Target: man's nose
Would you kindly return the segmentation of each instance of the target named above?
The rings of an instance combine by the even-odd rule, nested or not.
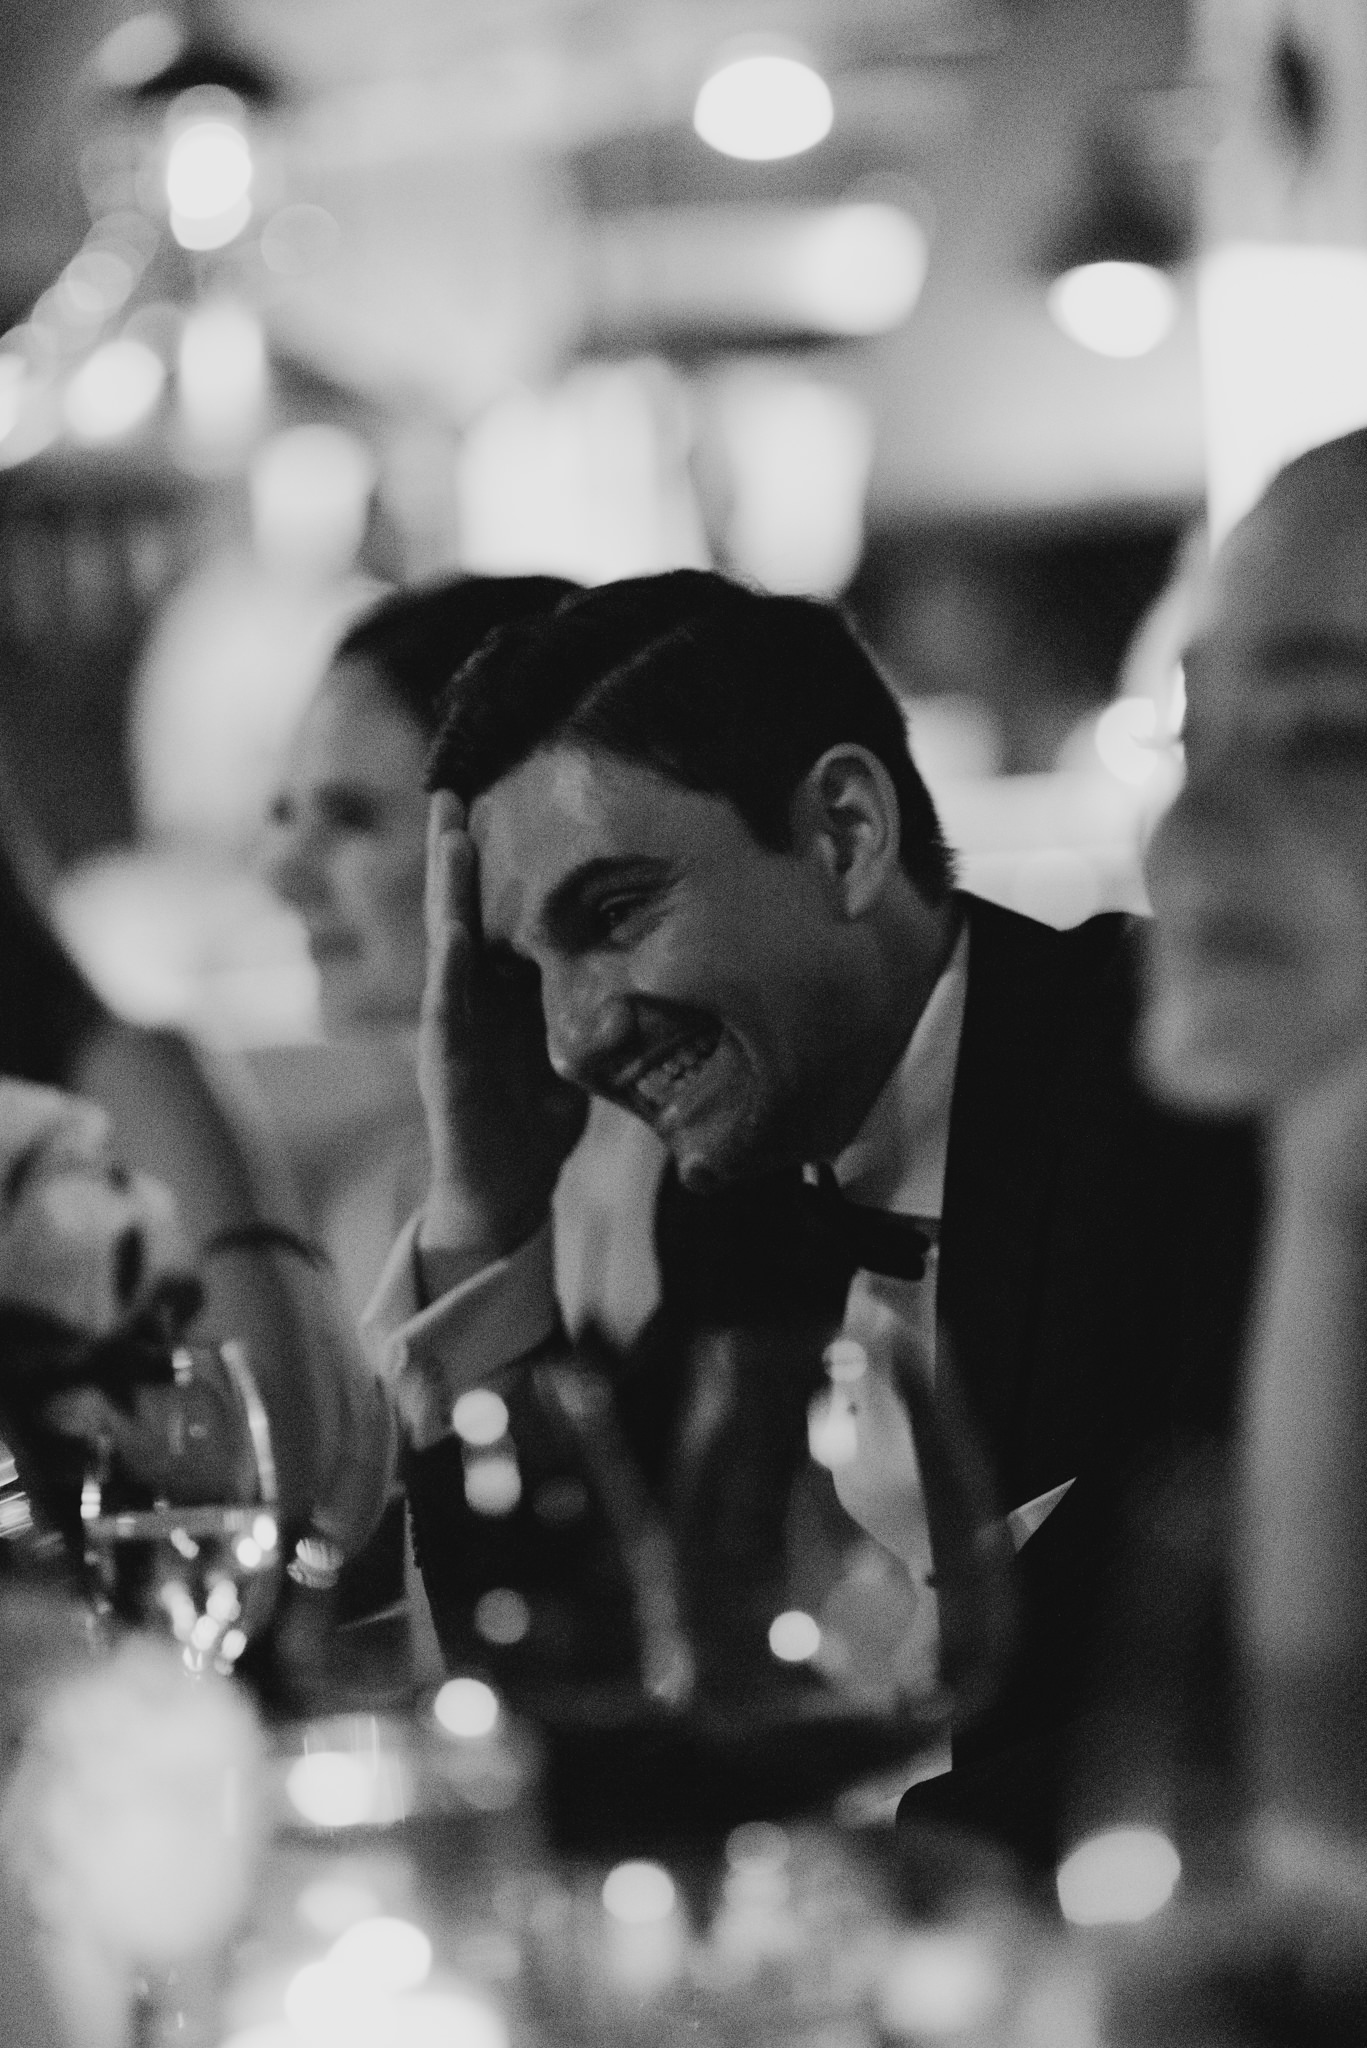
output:
[[[602,964],[542,969],[542,998],[548,1053],[552,1069],[562,1078],[590,1087],[602,1062],[624,1048],[632,1032],[631,1010],[622,976]]]

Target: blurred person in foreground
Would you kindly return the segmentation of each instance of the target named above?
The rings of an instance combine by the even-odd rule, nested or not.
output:
[[[658,1213],[663,1305],[617,1376],[615,1415],[676,1535],[687,1615],[703,1639],[724,1633],[743,1575],[783,1517],[823,1344],[839,1330],[858,1344],[857,1456],[834,1475],[844,1504],[912,1574],[927,1670],[935,1672],[937,1620],[925,1495],[904,1413],[880,1369],[891,1345],[963,1405],[1019,1559],[1022,1641],[994,1708],[954,1728],[954,1769],[903,1805],[985,1825],[1040,1861],[1053,1856],[1059,1789],[1094,1653],[1120,1499],[1135,1475],[1191,1434],[1225,1428],[1242,1319],[1254,1186],[1246,1139],[1155,1110],[1131,1079],[1138,937],[1131,919],[1106,915],[1063,934],[961,893],[895,699],[837,612],[806,601],[757,596],[712,575],[683,572],[604,586],[490,642],[455,680],[431,764],[430,969],[419,1055],[434,1165],[426,1202],[396,1247],[373,1313],[413,1444],[407,1480],[437,1625],[459,1642],[461,1443],[450,1434],[453,1401],[485,1382],[513,1405],[560,1338],[550,1275],[547,1203],[592,1094],[624,1106],[654,1130],[671,1155]],[[739,1617],[758,1632],[753,1656],[731,1635],[742,1680],[759,1672],[770,1611]],[[923,1255],[907,1264],[900,1218],[915,1219]],[[731,1433],[730,1465],[708,1468],[706,1445]]]
[[[321,1568],[324,1579],[368,1538],[382,1510],[391,1432],[390,1417],[324,1276],[309,1261],[302,1214],[283,1162],[225,1069],[178,1031],[137,1026],[111,1012],[89,983],[43,914],[11,810],[0,824],[0,1074],[64,1091],[113,1124],[124,1165],[153,1174],[173,1190],[191,1243],[203,1261],[205,1341],[242,1340],[269,1414],[283,1520],[290,1541],[302,1539],[333,1562]],[[135,1288],[142,1274],[133,1240],[126,1283]],[[6,1214],[17,1192],[8,1171],[3,1192]]]
[[[1296,1863],[1311,1889],[1335,1868],[1334,1890],[1367,1856],[1367,1313],[1367,433],[1357,431],[1291,462],[1224,544],[1209,574],[1186,661],[1186,783],[1155,837],[1147,864],[1156,917],[1152,993],[1145,1037],[1148,1066],[1169,1097],[1187,1108],[1254,1114],[1264,1129],[1272,1198],[1240,1456],[1238,1629],[1255,1811],[1279,1827],[1283,1875]]]

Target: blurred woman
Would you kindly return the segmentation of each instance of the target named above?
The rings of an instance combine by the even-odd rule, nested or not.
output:
[[[410,1047],[424,980],[425,755],[438,722],[438,700],[451,674],[495,626],[553,606],[575,587],[556,578],[461,578],[391,595],[370,609],[344,636],[292,739],[261,846],[261,868],[276,893],[300,915],[317,976],[319,1012],[327,1046],[283,1046],[252,1055],[252,1066],[298,1176],[316,1234],[325,1242],[353,1317],[359,1319],[393,1238],[426,1189],[425,1143]]]
[[[250,1056],[276,1128],[295,1166],[316,1233],[329,1249],[345,1298],[360,1319],[391,1243],[426,1191],[425,1133],[413,1067],[412,1042],[424,980],[425,762],[447,680],[495,627],[550,609],[577,587],[557,577],[457,577],[383,598],[345,633],[292,741],[261,844],[261,865],[270,885],[300,915],[317,975],[319,1011],[327,1046],[280,1046]],[[623,1145],[642,1150],[642,1137],[595,1128],[571,1169],[573,1189],[561,1204],[560,1261],[569,1320],[580,1321],[585,1296],[639,1292],[642,1282],[604,1275],[606,1264],[639,1265],[599,1224],[609,1205],[595,1200],[597,1178],[639,1171],[633,1152],[628,1169]]]

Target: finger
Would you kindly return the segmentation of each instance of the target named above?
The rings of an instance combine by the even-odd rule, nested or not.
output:
[[[428,866],[424,904],[428,951],[424,1009],[434,1017],[466,1006],[470,968],[478,946],[479,920],[477,851],[466,828],[464,807],[448,792],[438,792],[430,808],[428,830]]]
[[[468,924],[468,895],[474,872],[474,848],[467,831],[465,808],[450,791],[435,791],[429,805],[427,824],[425,910],[429,942],[455,917]]]

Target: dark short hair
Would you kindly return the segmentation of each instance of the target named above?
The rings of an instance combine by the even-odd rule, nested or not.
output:
[[[461,575],[390,593],[365,611],[346,632],[333,654],[332,663],[363,662],[373,671],[395,704],[430,737],[439,729],[443,693],[451,678],[493,630],[547,611],[582,587],[563,578],[538,575],[501,577]]]
[[[759,843],[779,852],[789,847],[791,799],[803,777],[826,749],[845,742],[863,745],[885,765],[901,811],[901,864],[927,901],[942,901],[954,885],[954,864],[928,791],[909,754],[902,709],[867,652],[836,608],[813,600],[757,594],[710,572],[682,570],[607,584],[564,602],[554,613],[497,632],[453,680],[427,770],[428,789],[448,788],[468,803],[538,751],[562,745],[607,753],[688,788],[729,800]]]

